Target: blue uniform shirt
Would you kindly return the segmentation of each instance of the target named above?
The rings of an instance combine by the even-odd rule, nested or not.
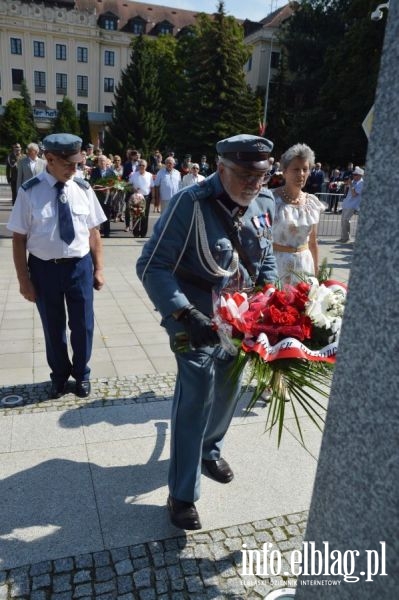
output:
[[[215,173],[200,183],[186,188],[173,196],[167,209],[156,223],[152,236],[145,245],[141,256],[137,262],[137,273],[151,299],[164,318],[191,303],[205,314],[212,315],[212,298],[211,287],[218,291],[232,284],[240,289],[253,286],[253,281],[240,261],[238,273],[231,277],[227,274],[218,277],[217,267],[228,271],[234,261],[232,243],[227,233],[227,227],[219,213],[215,209],[215,204],[224,192],[218,173]],[[239,219],[239,239],[256,273],[256,286],[277,280],[276,262],[272,252],[271,229],[274,216],[274,198],[269,190],[263,188]],[[225,207],[225,211],[232,217],[237,208],[231,211]],[[203,247],[209,247],[211,261]],[[209,290],[204,289],[204,283],[209,285]]]

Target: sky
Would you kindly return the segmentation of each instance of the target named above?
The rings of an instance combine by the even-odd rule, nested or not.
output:
[[[243,20],[247,18],[253,21],[259,21],[278,8],[288,3],[288,0],[250,0],[246,2],[243,0],[224,0],[225,10],[227,14]],[[157,2],[146,1],[147,4],[154,4],[195,11],[202,11],[208,13],[216,12],[218,4],[218,0],[161,0]]]

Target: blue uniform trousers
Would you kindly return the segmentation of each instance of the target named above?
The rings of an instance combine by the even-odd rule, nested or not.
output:
[[[92,350],[94,325],[93,302],[93,268],[92,259],[90,253],[80,259],[74,259],[59,263],[41,260],[30,254],[28,262],[31,279],[37,295],[36,303],[41,319],[45,337],[47,361],[51,370],[51,378],[54,382],[61,383],[67,380],[71,374],[77,380],[87,380],[90,376],[90,369],[88,365]],[[68,325],[71,332],[70,339],[73,355],[71,363],[68,355],[66,325],[66,315],[65,304],[68,312]]]
[[[224,437],[232,419],[237,404],[241,381],[233,383],[230,372],[233,359],[219,347],[207,348],[175,354],[178,366],[178,371],[172,410],[171,439],[171,455],[169,473],[169,488],[171,496],[177,499],[192,502],[198,500],[200,493],[201,463],[202,458],[210,460],[219,460]]]

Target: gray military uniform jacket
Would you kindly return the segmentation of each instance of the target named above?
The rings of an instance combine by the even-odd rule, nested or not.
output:
[[[242,215],[238,216],[236,207],[232,212],[222,204],[222,209],[227,215],[227,220],[214,205],[224,192],[219,175],[215,173],[200,183],[183,189],[172,198],[168,207],[155,225],[153,235],[145,245],[142,254],[137,263],[137,273],[152,301],[164,319],[190,303],[205,314],[212,315],[212,287],[217,291],[232,285],[241,289],[277,280],[276,262],[272,252],[271,229],[274,216],[274,199],[269,189],[262,190]],[[237,255],[227,231],[226,221],[233,225],[233,219],[237,222],[239,240],[255,273],[252,278]]]

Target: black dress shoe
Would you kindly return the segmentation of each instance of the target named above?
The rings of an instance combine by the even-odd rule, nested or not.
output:
[[[228,483],[234,478],[234,474],[228,463],[222,457],[218,460],[210,460],[202,459],[202,462],[211,477],[217,481],[221,483]]]
[[[66,382],[57,382],[53,381],[51,385],[49,398],[54,399],[58,399],[64,395],[66,386]]]
[[[189,530],[197,530],[202,528],[198,513],[194,504],[189,502],[179,500],[174,498],[169,495],[167,502],[167,506],[169,510],[171,522],[177,528]]]
[[[76,381],[75,392],[76,396],[83,398],[88,397],[91,391],[91,384],[89,380],[85,380],[87,381]]]

